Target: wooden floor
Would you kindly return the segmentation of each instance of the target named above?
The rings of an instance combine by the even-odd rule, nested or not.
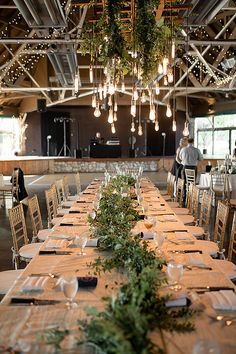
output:
[[[8,215],[8,208],[11,208],[12,206],[11,200],[7,200],[5,207],[0,207],[0,271],[14,268],[13,267],[12,262],[12,254],[11,250],[12,244],[12,239],[9,222]],[[25,175],[25,184],[28,195],[31,197],[35,194],[38,196],[40,205],[43,222],[46,228],[47,226],[47,219],[46,206],[44,192],[55,180],[59,179],[64,175],[58,174],[49,174],[45,175]],[[148,176],[160,189],[164,189],[165,185],[167,173],[164,171],[160,172],[150,172],[144,173],[144,176]],[[94,178],[103,176],[103,173],[81,173],[81,179],[82,189],[84,189]],[[28,215],[27,206],[24,206],[25,213],[28,233],[29,239],[32,235],[32,232]],[[75,194],[74,174],[68,174],[69,180],[70,190],[71,194]],[[10,177],[5,178],[9,181]]]

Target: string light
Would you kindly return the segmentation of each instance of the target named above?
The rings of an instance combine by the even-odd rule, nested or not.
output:
[[[92,96],[92,108],[96,108],[96,104],[97,102],[96,101],[96,97],[95,92]]]
[[[111,130],[112,134],[115,134],[116,133],[116,129],[114,123],[112,123],[111,126]]]
[[[173,118],[172,127],[172,131],[174,131],[175,132],[177,128],[176,124],[176,120],[174,119]]]
[[[132,98],[131,105],[130,113],[134,118],[136,115],[136,104],[134,100]]]
[[[100,107],[99,106],[99,102],[97,101],[96,107],[94,112],[94,116],[97,118],[99,118],[101,115]]]
[[[114,120],[113,117],[113,110],[111,107],[109,110],[108,121],[108,123],[112,124]]]
[[[93,68],[92,64],[90,64],[89,71],[89,77],[90,83],[93,83]]]
[[[168,118],[172,117],[172,111],[170,105],[170,103],[168,103],[166,109],[166,117],[168,117]]]

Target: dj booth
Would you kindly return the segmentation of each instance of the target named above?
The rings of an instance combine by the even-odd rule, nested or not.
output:
[[[91,144],[90,147],[90,157],[95,158],[117,158],[121,157],[121,145],[115,145]]]

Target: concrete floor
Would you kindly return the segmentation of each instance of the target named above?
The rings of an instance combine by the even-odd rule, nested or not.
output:
[[[11,199],[7,199],[4,207],[0,207],[0,271],[9,269],[13,269],[11,248],[12,246],[12,239],[9,222],[8,213],[8,208],[12,208],[12,203]],[[38,197],[44,226],[47,227],[47,215],[45,198],[44,191],[49,188],[52,183],[61,178],[65,174],[50,174],[41,176],[37,175],[25,175],[25,186],[29,197],[32,197],[35,193]],[[161,189],[165,188],[166,182],[167,172],[163,171],[158,172],[150,172],[144,173],[144,176],[149,177],[155,184],[155,185]],[[95,178],[101,177],[104,175],[101,173],[81,173],[81,180],[82,190]],[[75,194],[76,191],[74,179],[74,174],[67,174],[69,181],[70,190],[71,194]],[[32,236],[32,231],[28,214],[27,207],[28,206],[24,206],[29,240]],[[6,182],[9,182],[10,177],[5,177]],[[21,265],[24,267],[24,264]]]

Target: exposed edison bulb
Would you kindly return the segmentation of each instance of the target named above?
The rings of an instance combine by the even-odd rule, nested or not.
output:
[[[166,117],[170,118],[172,115],[172,113],[171,108],[169,102],[167,105],[166,113]]]
[[[150,107],[149,118],[152,122],[153,121],[155,120],[155,116],[156,112],[155,111],[155,107],[152,106]]]
[[[131,124],[131,129],[130,129],[133,134],[135,131],[135,124],[133,121]]]
[[[159,131],[159,123],[157,119],[155,122],[155,128],[154,126],[155,131]]]
[[[112,104],[112,96],[110,95],[108,99],[108,106],[110,106],[111,108]]]
[[[142,127],[141,123],[138,127],[138,135],[141,136],[143,135]]]
[[[113,122],[113,111],[111,107],[109,110],[108,121],[108,123],[112,124]]]
[[[105,79],[103,89],[103,95],[105,99],[107,96],[107,83]]]
[[[116,101],[114,104],[114,112],[117,112],[118,110],[118,106]]]
[[[96,96],[94,93],[92,96],[92,108],[96,108]]]
[[[159,74],[163,74],[163,67],[161,63],[159,63],[158,66],[158,72]]]
[[[145,103],[147,99],[146,96],[145,91],[143,91],[141,97],[141,103]]]
[[[171,69],[170,71],[169,71],[167,76],[168,80],[169,83],[173,83],[174,79],[173,73]]]
[[[135,101],[132,100],[131,103],[131,107],[130,112],[133,117],[137,116],[136,115],[136,106]]]
[[[137,88],[135,87],[133,91],[133,98],[136,102],[137,101],[139,97]]]
[[[99,118],[101,115],[100,107],[99,106],[99,102],[97,101],[96,107],[94,112],[94,116],[97,118]]]
[[[156,95],[159,95],[160,93],[159,83],[157,81],[155,89]]]
[[[93,83],[93,67],[90,63],[89,71],[89,75],[90,83]]]
[[[137,75],[138,71],[136,62],[135,61],[133,71],[134,75]]]
[[[103,98],[103,88],[101,83],[99,83],[99,90],[98,88],[99,95],[99,99],[102,100]]]
[[[185,137],[189,136],[189,128],[188,127],[189,123],[187,122],[185,122],[185,124],[183,132],[183,136],[187,136]]]
[[[112,95],[115,93],[115,87],[113,83],[111,82],[109,83],[108,92],[111,96]]]
[[[164,85],[167,86],[168,84],[168,80],[166,76],[164,76]]]
[[[126,88],[125,87],[125,83],[123,79],[122,83],[121,88],[122,93],[124,93]]]
[[[108,71],[108,70],[107,66],[105,66],[103,71],[105,76],[107,75]]]
[[[173,40],[171,48],[171,58],[174,59],[175,59],[175,43]]]
[[[113,116],[113,121],[116,122],[117,120],[117,112],[115,110]]]
[[[164,57],[163,62],[163,75],[166,75],[167,73],[168,62],[168,58],[166,57]]]
[[[172,123],[172,131],[174,131],[175,132],[177,128],[176,125],[176,120],[174,119]]]
[[[112,134],[115,134],[116,132],[115,126],[113,122],[111,125],[111,130]]]

